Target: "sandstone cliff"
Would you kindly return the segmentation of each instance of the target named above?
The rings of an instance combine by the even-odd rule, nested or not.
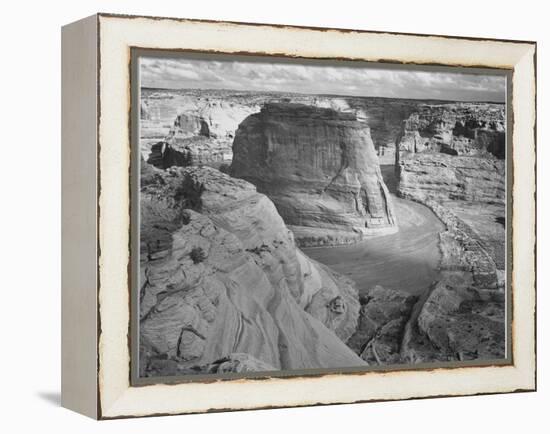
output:
[[[496,270],[503,272],[505,265],[505,204],[506,200],[505,125],[504,106],[499,104],[467,103],[458,103],[454,105],[424,106],[405,121],[398,147],[397,159],[399,176],[398,192],[401,196],[421,202],[430,207],[446,225],[448,230],[441,235],[441,248],[443,255],[442,267],[451,267],[472,270],[476,279],[487,280],[487,285],[494,286],[498,279]]]
[[[141,367],[143,375],[169,375],[218,369],[225,371],[319,368],[357,366],[363,363],[344,343],[356,328],[359,305],[355,290],[350,282],[309,259],[296,248],[292,234],[286,227],[271,201],[246,181],[233,179],[212,168],[175,168],[165,171],[157,170],[143,163],[141,198],[141,276],[140,311]],[[246,354],[235,358],[234,353]]]
[[[505,117],[504,106],[499,104],[467,103],[423,105],[404,122],[401,134],[397,141],[396,165],[400,173],[399,188],[400,195],[420,201],[429,199],[454,201],[459,200],[488,203],[505,203]]]
[[[382,177],[368,126],[352,112],[343,112],[299,104],[279,103],[265,105],[260,112],[245,119],[238,128],[233,145],[233,160],[230,170],[232,176],[248,180],[273,201],[284,220],[290,226],[300,245],[337,244],[358,241],[369,235],[394,231],[397,227],[390,196]]]
[[[188,165],[220,165],[231,161],[231,147],[235,131],[241,121],[249,115],[260,109],[255,96],[249,95],[234,94],[225,91],[213,92],[197,92],[192,90],[180,91],[159,91],[143,91],[141,106],[141,145],[142,153],[149,162],[159,168]],[[168,153],[159,153],[160,148],[169,151]]]
[[[440,152],[455,155],[495,156],[499,158],[504,158],[505,146],[505,107],[501,104],[479,103],[454,103],[437,105],[431,104],[420,104],[416,110],[405,120],[401,135],[398,139],[399,150],[411,152]]]
[[[503,358],[505,354],[505,221],[505,122],[503,105],[458,103],[422,106],[405,121],[397,143],[396,161],[399,176],[398,193],[402,196],[422,203],[429,207],[445,225],[445,230],[440,233],[441,275],[415,304],[409,295],[387,288],[377,287],[362,298],[358,330],[347,343],[369,364],[421,363],[439,361],[487,360]]]
[[[232,142],[239,124],[248,116],[259,111],[261,106],[268,102],[296,102],[339,110],[351,110],[346,100],[342,98],[307,95],[272,93],[255,93],[222,91],[204,91],[198,92],[190,89],[183,91],[144,91],[142,98],[140,111],[141,127],[141,149],[149,163],[161,168],[191,165],[208,165],[216,167],[222,164],[230,164],[232,157]]]
[[[398,169],[400,174],[398,190],[401,196],[422,202],[429,199],[441,201],[455,201],[460,200],[481,203],[505,205],[505,161],[492,158],[465,156],[454,156],[437,152],[407,153],[406,151],[400,156]]]

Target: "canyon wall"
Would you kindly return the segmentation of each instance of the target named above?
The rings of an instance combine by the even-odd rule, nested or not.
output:
[[[222,91],[212,94],[208,92],[200,94],[190,90],[183,93],[177,91],[146,93],[141,102],[141,147],[142,153],[150,164],[160,168],[191,165],[212,165],[217,166],[231,162],[232,153],[231,148],[235,131],[242,120],[260,109],[256,98],[244,98]]]
[[[221,90],[216,91],[178,90],[144,89],[140,105],[140,145],[142,154],[150,164],[160,168],[166,168],[174,166],[205,165],[216,167],[230,164],[232,159],[232,142],[239,124],[248,116],[259,111],[261,106],[268,102],[296,102],[340,110],[350,110],[349,106],[345,98],[279,93],[263,93],[237,92]]]
[[[429,207],[444,224],[446,229],[439,234],[441,255],[440,278],[418,299],[403,292],[389,288],[375,287],[362,297],[358,328],[347,343],[370,365],[502,359],[506,355],[505,290],[505,114],[503,105],[478,103],[457,103],[436,105],[422,105],[406,119],[397,142],[396,167],[399,176],[398,193],[403,197],[420,202]]]
[[[399,192],[402,196],[421,201],[428,199],[443,200],[460,200],[476,202],[505,204],[505,115],[504,106],[499,104],[467,103],[437,105],[423,105],[404,122],[401,134],[397,141],[396,166],[399,173]]]
[[[392,232],[398,230],[390,196],[381,174],[377,157],[367,124],[353,113],[293,103],[271,103],[263,106],[261,111],[245,119],[238,128],[233,145],[233,160],[230,170],[232,176],[244,179],[252,183],[272,200],[285,221],[292,229],[300,245],[340,244],[358,241],[369,235]]]
[[[271,201],[246,181],[234,179],[212,168],[174,168],[162,171],[142,162],[141,213],[140,367],[142,375],[148,376],[206,372],[243,372],[252,370],[293,369],[357,366],[365,363],[344,344],[356,328],[359,306],[355,289],[350,281],[306,257],[296,248],[292,233],[286,227]]]

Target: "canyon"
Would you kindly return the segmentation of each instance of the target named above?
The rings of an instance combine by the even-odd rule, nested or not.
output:
[[[146,89],[142,91],[140,148],[141,152],[140,375],[155,376],[387,365],[500,359],[506,356],[506,245],[506,117],[504,104],[452,102],[250,92]]]

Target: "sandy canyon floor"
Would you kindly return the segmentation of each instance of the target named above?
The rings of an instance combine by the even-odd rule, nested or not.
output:
[[[439,233],[444,229],[444,225],[428,207],[410,200],[398,198],[395,194],[396,183],[393,165],[385,165],[381,167],[385,182],[390,190],[399,226],[397,233],[374,237],[362,242],[351,245],[307,248],[301,248],[308,256],[328,266],[332,269],[350,278],[356,283],[359,294],[363,295],[376,285],[417,295],[424,293],[440,275],[439,268],[440,255],[439,246]]]

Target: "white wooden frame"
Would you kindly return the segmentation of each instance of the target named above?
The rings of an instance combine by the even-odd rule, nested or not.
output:
[[[532,42],[469,39],[449,37],[171,19],[100,14],[63,27],[63,210],[63,238],[62,405],[97,419],[151,415],[417,398],[536,390],[535,305],[535,146],[536,44]],[[271,378],[267,380],[242,379],[169,385],[163,384],[131,387],[128,338],[130,311],[128,266],[129,262],[130,141],[129,126],[130,92],[130,47],[229,53],[247,53],[319,59],[339,59],[513,69],[513,179],[522,181],[513,183],[513,261],[512,268],[513,312],[512,333],[513,345],[512,364],[503,366],[468,367],[303,376],[291,379]]]

